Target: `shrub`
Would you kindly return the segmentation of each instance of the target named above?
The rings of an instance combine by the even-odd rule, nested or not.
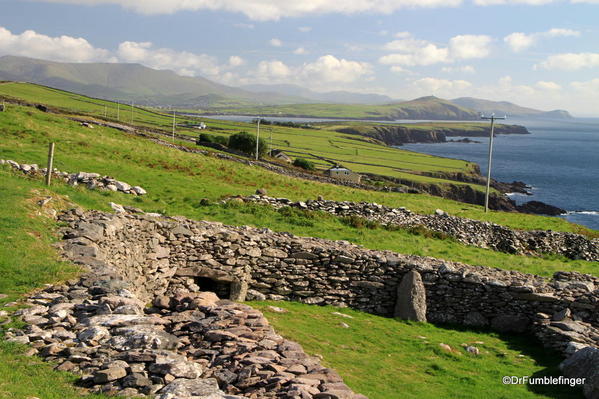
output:
[[[306,170],[314,170],[315,168],[314,164],[311,162],[305,159],[301,158],[296,158],[293,162],[293,164],[294,166],[302,168]]]
[[[205,133],[201,133],[197,141],[197,144],[202,143],[214,143],[221,144],[225,146],[227,146],[228,142],[228,138],[223,136],[213,135]]]
[[[251,155],[255,155],[256,147],[256,137],[253,135],[246,132],[240,132],[229,137],[228,144],[229,147],[240,151],[251,156]],[[267,143],[263,139],[259,139],[258,150],[259,156],[262,156],[266,154],[268,149]]]

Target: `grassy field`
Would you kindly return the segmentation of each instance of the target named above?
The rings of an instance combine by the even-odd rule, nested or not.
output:
[[[59,170],[98,172],[146,188],[148,195],[140,197],[111,192],[91,191],[83,187],[72,187],[57,181],[47,190],[40,180],[29,179],[7,167],[0,168],[0,237],[0,293],[9,295],[0,304],[11,301],[44,284],[68,278],[78,271],[76,267],[58,260],[52,248],[54,223],[39,215],[35,204],[39,198],[50,195],[58,207],[68,205],[58,198],[67,199],[85,208],[107,210],[110,201],[166,214],[218,221],[236,225],[250,225],[307,236],[347,240],[375,249],[386,249],[488,266],[535,273],[548,276],[555,270],[576,270],[595,274],[596,263],[509,255],[465,246],[448,239],[435,239],[401,230],[389,231],[376,226],[358,228],[330,215],[288,210],[278,211],[259,205],[220,205],[217,200],[227,195],[250,194],[257,188],[266,188],[271,195],[303,200],[321,195],[328,199],[376,202],[395,207],[404,206],[420,213],[432,213],[438,207],[452,214],[497,222],[517,228],[538,228],[598,234],[560,219],[498,212],[484,213],[480,207],[429,196],[374,192],[289,178],[263,169],[164,147],[142,138],[107,128],[86,128],[60,115],[44,113],[29,107],[10,106],[0,117],[0,158],[44,165],[48,141],[57,144],[55,165]],[[531,349],[529,340],[470,331],[456,331],[430,325],[410,324],[352,312],[349,329],[340,329],[332,322],[329,309],[283,304],[292,310],[291,317],[267,314],[282,333],[302,343],[309,352],[323,354],[326,363],[338,369],[352,387],[375,398],[414,397],[480,397],[480,391],[484,396],[502,398],[569,397],[573,392],[534,392],[525,387],[503,386],[498,379],[504,374],[515,375],[555,373],[555,363],[539,349]],[[0,398],[75,398],[79,395],[71,385],[74,377],[52,371],[51,366],[23,356],[19,347],[0,343]],[[462,352],[446,354],[438,350],[438,343],[443,342],[459,349],[461,343],[482,341],[483,356],[474,358]],[[200,206],[200,198],[209,198],[211,205]]]
[[[50,193],[39,184],[23,179],[17,179],[2,175],[0,179],[0,236],[2,240],[0,247],[0,293],[8,296],[0,300],[0,306],[18,299],[24,294],[38,288],[43,284],[58,282],[75,276],[79,269],[68,263],[59,261],[56,253],[50,244],[56,240],[52,233],[56,224],[49,219],[40,216],[36,201]],[[0,399],[23,399],[33,397],[48,399],[73,399],[81,397],[72,384],[75,380],[74,376],[52,370],[52,365],[44,363],[39,359],[23,356],[24,346],[8,343],[0,338]],[[105,396],[89,396],[100,399]],[[60,207],[61,203],[54,201]]]
[[[312,306],[295,303],[265,302],[249,303],[263,311],[277,331],[286,337],[300,343],[310,355],[322,355],[325,365],[336,368],[351,388],[373,399],[459,398],[468,399],[491,398],[495,399],[556,398],[582,398],[581,390],[569,387],[541,387],[521,385],[502,385],[502,376],[559,376],[557,356],[531,344],[530,337],[505,335],[456,327],[440,327],[429,324],[408,322],[369,315],[354,310]],[[477,356],[467,353],[463,348],[464,343],[479,348],[481,354]],[[268,310],[268,304],[288,309],[288,313],[275,313]],[[440,342],[449,345],[454,351],[448,352],[439,347]],[[353,318],[340,317],[332,312],[340,312]],[[340,323],[344,323],[349,326],[345,328]]]
[[[308,353],[321,355],[325,365],[335,368],[352,388],[374,399],[455,397],[464,398],[478,398],[482,395],[491,398],[575,398],[581,396],[577,390],[566,388],[548,391],[536,391],[524,386],[504,386],[500,380],[503,375],[559,375],[556,368],[558,357],[544,351],[526,337],[501,336],[494,333],[456,329],[426,324],[404,322],[374,316],[346,309],[340,311],[353,317],[348,319],[330,314],[340,309],[328,307],[314,307],[292,303],[271,303],[290,310],[286,315],[265,311],[266,303],[252,303],[258,308],[263,310],[278,332],[301,343]],[[0,170],[0,199],[4,205],[0,209],[0,235],[4,238],[0,246],[0,292],[9,296],[0,300],[1,305],[43,285],[71,277],[78,270],[74,266],[58,260],[51,244],[57,239],[52,233],[56,224],[40,214],[36,201],[50,194],[54,199],[51,203],[59,209],[69,206],[63,193],[68,193],[71,200],[82,202],[94,192],[58,185],[47,191],[40,182],[15,176]],[[52,370],[53,365],[24,355],[25,347],[0,341],[0,399],[24,399],[34,397],[49,399],[80,399],[80,392],[73,386],[76,376]],[[464,343],[475,344],[483,354],[477,357],[467,354],[460,346]],[[454,348],[456,352],[446,353],[439,348],[439,343],[445,343]],[[99,395],[89,395],[90,399],[104,399]],[[341,328],[340,322],[348,323],[349,328]],[[87,202],[92,203],[98,199],[89,198]]]
[[[340,133],[325,125],[320,129],[306,129],[290,128],[270,125],[262,129],[263,136],[272,146],[283,150],[293,157],[309,159],[320,169],[326,169],[334,163],[341,163],[357,172],[391,176],[421,183],[443,184],[450,183],[463,185],[464,183],[423,176],[421,172],[473,173],[475,164],[465,161],[431,156],[393,148],[358,139],[355,135]],[[84,114],[104,119],[105,111],[108,119],[117,121],[117,107],[120,108],[120,121],[137,125],[158,128],[170,132],[172,128],[172,116],[161,112],[135,107],[131,115],[131,106],[95,99],[72,93],[37,85],[21,83],[0,83],[0,96],[23,99],[30,102],[46,104],[73,113]],[[247,123],[203,119],[209,126],[208,133],[224,136],[228,136],[242,131],[255,131],[255,125]],[[178,126],[177,133],[197,137],[199,130]],[[178,124],[198,123],[199,119],[178,117]],[[467,184],[478,190],[483,190],[482,186]]]
[[[466,119],[478,119],[478,114],[472,110],[458,106],[445,100],[433,97],[424,97],[418,99],[396,103],[377,105],[351,104],[298,104],[271,106],[236,107],[226,108],[215,108],[204,111],[208,113],[216,111],[220,113],[231,114],[273,116],[289,116],[327,118],[365,119],[376,120],[423,119],[438,119],[443,120]]]

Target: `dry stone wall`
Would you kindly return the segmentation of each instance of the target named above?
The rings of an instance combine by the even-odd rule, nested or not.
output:
[[[66,239],[65,250],[71,259],[83,264],[98,259],[112,263],[123,279],[132,282],[136,295],[145,300],[183,288],[192,291],[221,289],[227,292],[230,299],[241,300],[248,298],[301,301],[307,303],[348,307],[385,316],[394,316],[400,282],[412,270],[420,275],[425,288],[426,302],[426,317],[429,321],[489,327],[501,331],[531,332],[537,335],[545,345],[566,353],[578,345],[595,345],[599,337],[599,294],[599,279],[588,275],[560,272],[550,280],[529,274],[474,266],[428,258],[403,255],[387,251],[371,251],[346,242],[297,237],[286,233],[276,233],[266,229],[227,226],[217,223],[191,221],[183,218],[159,218],[142,214],[110,214],[92,212],[73,217],[72,239]]]
[[[108,176],[102,176],[98,173],[82,172],[72,173],[59,171],[57,168],[52,171],[53,177],[58,178],[73,186],[83,185],[92,190],[97,189],[113,191],[118,191],[126,194],[139,195],[143,195],[147,194],[146,190],[139,186],[132,186],[126,182],[120,181]],[[17,161],[0,159],[0,165],[9,165],[13,170],[18,171],[28,176],[41,178],[46,175],[47,168],[41,168],[36,164],[17,163]]]
[[[422,226],[430,230],[436,231],[450,236],[465,244],[513,254],[558,254],[573,259],[581,259],[589,261],[599,261],[599,239],[590,240],[578,234],[549,231],[528,231],[516,230],[492,223],[450,216],[439,209],[435,215],[423,215],[412,212],[404,208],[392,208],[377,204],[364,202],[358,203],[346,201],[342,202],[326,200],[312,200],[295,202],[285,198],[274,198],[266,196],[255,195],[241,198],[244,202],[265,204],[276,208],[289,207],[313,211],[320,211],[343,217],[348,216],[357,216],[386,225],[392,225],[404,227]]]

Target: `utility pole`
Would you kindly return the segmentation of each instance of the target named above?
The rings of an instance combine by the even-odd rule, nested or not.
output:
[[[270,129],[270,142],[269,147],[270,155],[272,156],[273,147],[272,146],[272,126]]]
[[[258,118],[257,126],[257,130],[256,145],[256,152],[255,156],[257,162],[259,158],[259,141],[260,127],[261,117]]]
[[[107,105],[105,105],[104,108],[104,117],[106,120],[107,116]]]
[[[133,123],[133,119],[134,105],[133,100],[131,103],[131,117],[130,121],[131,125]]]
[[[173,110],[173,117],[172,134],[172,139],[173,143],[175,142],[175,138],[176,120],[176,112],[177,111]]]
[[[495,120],[505,120],[508,116],[500,117],[496,117],[494,113],[490,117],[486,117],[483,115],[481,115],[481,119],[486,120],[491,120],[491,126],[489,139],[488,162],[488,166],[486,186],[485,203],[485,212],[488,212],[489,208],[489,204],[490,182],[491,178],[492,158],[493,145],[494,131]]]
[[[121,102],[117,101],[117,121],[120,121],[120,103]]]

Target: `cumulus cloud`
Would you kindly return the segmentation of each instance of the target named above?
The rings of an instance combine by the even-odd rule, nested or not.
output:
[[[245,15],[253,20],[277,20],[284,17],[298,17],[303,16],[335,13],[348,14],[368,13],[389,14],[400,9],[411,8],[453,7],[461,5],[464,0],[357,0],[333,1],[321,0],[299,1],[262,0],[247,1],[243,0],[109,0],[36,0],[49,2],[84,5],[96,5],[109,4],[118,5],[141,14],[171,14],[181,11],[190,11],[205,10],[237,12]]]
[[[83,38],[77,38],[65,35],[56,37],[52,37],[38,33],[32,30],[27,30],[20,34],[14,34],[4,27],[0,27],[0,55],[13,55],[44,59],[63,62],[75,62],[116,61],[110,54],[108,50],[94,47],[88,41]]]
[[[311,31],[312,29],[312,27],[308,26],[301,26],[303,27],[299,27],[298,30],[303,33],[306,33]]]
[[[580,36],[580,32],[575,30],[559,28],[554,28],[544,32],[539,32],[527,34],[520,32],[515,32],[508,35],[503,39],[513,51],[518,52],[522,51],[534,45],[541,40],[546,38],[565,37],[575,37]]]
[[[358,79],[372,74],[372,69],[371,65],[367,63],[336,58],[332,55],[326,55],[319,58],[315,62],[304,64],[301,68],[301,75],[309,81],[334,82],[348,83],[356,81]]]
[[[284,44],[283,43],[280,39],[276,38],[274,38],[269,41],[269,44],[274,47],[280,47]]]
[[[304,47],[300,47],[293,51],[294,54],[299,55],[304,55],[308,53],[306,49]]]
[[[541,68],[551,70],[577,70],[585,68],[592,68],[599,67],[599,53],[590,53],[565,53],[553,55],[546,58],[546,60],[534,66],[535,70]]]
[[[458,60],[479,58],[483,58],[488,56],[490,52],[490,45],[492,40],[489,36],[483,35],[459,35],[451,38],[446,46],[440,46],[425,40],[414,38],[409,32],[401,32],[395,35],[399,38],[388,43],[383,47],[387,50],[394,51],[394,53],[386,55],[380,58],[379,62],[383,64],[411,66],[423,66],[441,63],[451,63]]]
[[[560,90],[561,86],[558,84],[552,81],[538,81],[535,86],[540,89],[543,90]]]
[[[420,79],[416,80],[413,84],[422,90],[427,93],[437,93],[442,92],[449,93],[453,93],[457,91],[463,90],[472,86],[470,82],[463,80],[451,80],[441,79],[430,77]]]
[[[291,83],[300,84],[315,88],[321,88],[325,86],[334,87],[339,84],[343,85],[353,83],[363,79],[369,79],[372,72],[371,64],[339,58],[332,55],[325,55],[313,61],[294,66],[290,66],[279,60],[261,61],[256,69],[243,78],[243,83]]]
[[[157,69],[169,69],[185,76],[192,76],[203,75],[211,77],[217,77],[220,71],[216,58],[203,54],[197,54],[185,51],[181,52],[166,48],[154,48],[152,42],[139,42],[127,41],[121,43],[118,48],[117,53],[119,59],[125,62],[140,63],[149,67]]]
[[[474,4],[483,6],[496,5],[521,5],[519,4],[528,5],[542,5],[552,3],[558,0],[474,0]]]
[[[241,66],[245,64],[245,61],[242,57],[238,56],[230,56],[229,59],[229,66],[232,67],[237,67]]]
[[[476,73],[476,69],[472,66],[470,65],[466,65],[464,66],[458,66],[454,67],[448,66],[441,68],[442,72],[449,73],[467,73],[471,74]]]
[[[284,63],[278,60],[273,60],[271,61],[263,61],[259,63],[257,70],[257,77],[261,79],[268,80],[272,80],[276,81],[285,78],[289,77],[291,74],[291,69]]]

